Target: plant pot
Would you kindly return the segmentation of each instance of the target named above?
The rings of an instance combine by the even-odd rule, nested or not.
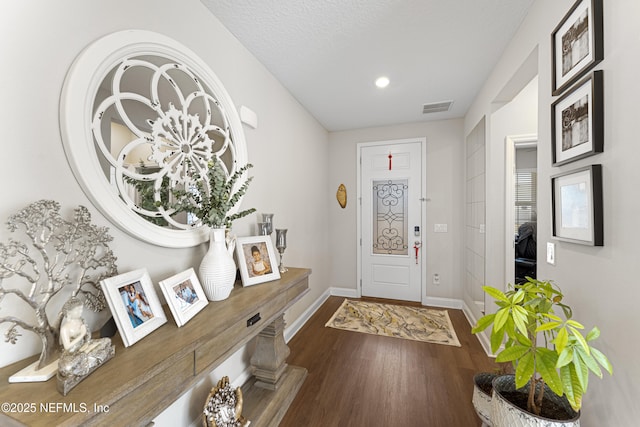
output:
[[[213,301],[219,301],[228,298],[234,286],[236,274],[236,265],[232,255],[234,247],[234,242],[232,241],[227,245],[225,228],[212,228],[210,235],[209,249],[202,260],[199,269],[199,275],[204,292],[208,300]]]
[[[494,427],[523,427],[527,426],[554,427],[576,427],[580,425],[579,419],[580,413],[573,410],[565,397],[556,395],[545,385],[544,397],[542,405],[543,413],[539,416],[533,414],[520,407],[510,400],[524,396],[524,405],[526,405],[526,398],[528,394],[528,384],[521,389],[516,389],[514,375],[503,375],[495,378],[492,383],[493,389],[491,408],[491,420]],[[556,409],[553,416],[548,416],[547,413],[554,408]]]
[[[492,386],[492,381],[496,378],[496,374],[486,373],[479,373],[474,376],[474,387],[472,400],[476,413],[483,423],[481,427],[492,427],[493,425],[490,418],[492,397],[490,391],[487,392],[487,389],[491,390]]]

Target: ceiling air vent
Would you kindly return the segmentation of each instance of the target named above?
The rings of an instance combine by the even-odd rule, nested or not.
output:
[[[453,101],[442,101],[444,102],[439,102],[427,104],[423,104],[423,114],[427,114],[432,113],[449,111],[450,108],[453,103]]]

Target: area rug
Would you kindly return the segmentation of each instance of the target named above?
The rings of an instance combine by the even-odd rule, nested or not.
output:
[[[433,343],[455,346],[461,346],[446,310],[439,310],[420,307],[404,306],[363,301],[345,300],[325,326],[345,330]]]

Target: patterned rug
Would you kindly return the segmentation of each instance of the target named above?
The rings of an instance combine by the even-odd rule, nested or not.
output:
[[[345,300],[325,326],[345,330],[365,333],[454,346],[461,346],[446,310],[439,310],[420,307],[394,305],[363,301]]]

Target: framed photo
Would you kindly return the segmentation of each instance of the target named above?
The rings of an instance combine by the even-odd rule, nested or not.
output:
[[[178,327],[183,326],[209,303],[193,268],[187,270],[177,274],[159,282],[161,289]]]
[[[568,92],[552,104],[552,147],[553,165],[557,166],[599,153],[603,151],[604,129],[603,94],[603,71],[594,71],[578,83]]]
[[[125,346],[129,347],[167,322],[165,315],[148,273],[145,269],[140,269],[102,280],[101,285],[110,309]]]
[[[236,250],[241,277],[243,286],[249,286],[265,282],[279,279],[280,276],[273,246],[270,236],[262,236],[258,236],[237,238]]]
[[[601,165],[596,164],[561,174],[552,177],[552,188],[553,236],[561,240],[593,246],[603,246],[603,230],[602,169]]]
[[[578,0],[572,7],[552,33],[552,93],[555,97],[561,93],[574,82],[603,59],[604,55],[603,42],[603,0]]]

